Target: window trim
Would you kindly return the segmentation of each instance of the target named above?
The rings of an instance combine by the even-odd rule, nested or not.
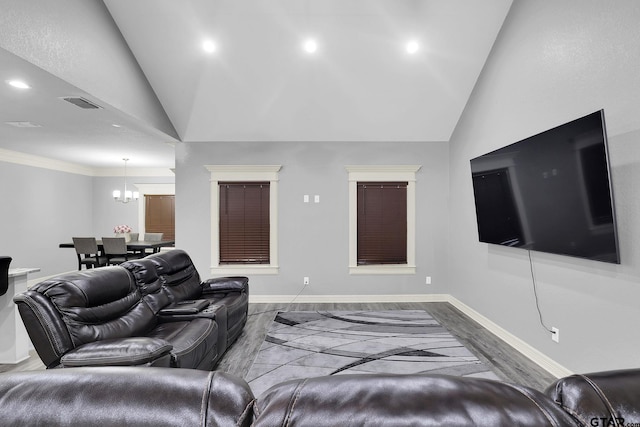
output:
[[[262,275],[279,274],[278,257],[278,242],[277,238],[278,224],[278,184],[281,165],[204,165],[210,173],[211,215],[211,262],[210,273],[218,275],[245,275],[249,274]],[[219,181],[235,181],[239,182],[246,181],[270,181],[270,197],[269,201],[270,217],[270,264],[259,264],[255,265],[247,264],[220,264],[219,237]]]
[[[389,274],[416,274],[415,244],[416,236],[416,216],[415,212],[416,202],[415,190],[416,178],[416,173],[422,165],[351,165],[345,167],[348,173],[349,193],[349,274],[355,275],[360,274],[372,274],[376,275]],[[357,185],[358,181],[407,181],[407,264],[366,265],[357,265]]]

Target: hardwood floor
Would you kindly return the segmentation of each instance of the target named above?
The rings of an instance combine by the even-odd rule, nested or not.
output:
[[[268,327],[278,311],[346,310],[426,310],[477,357],[494,371],[502,380],[531,387],[542,391],[554,381],[555,377],[528,359],[473,320],[448,303],[327,303],[320,304],[298,303],[284,304],[250,304],[248,320],[242,334],[221,359],[216,369],[242,377],[246,375],[265,337]],[[45,369],[34,351],[31,358],[17,365],[0,365],[1,372]]]

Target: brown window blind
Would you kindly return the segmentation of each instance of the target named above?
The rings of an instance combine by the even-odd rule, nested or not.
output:
[[[246,263],[269,264],[270,260],[270,232],[269,211],[270,189],[269,182],[219,182],[219,195],[220,201],[219,226],[220,264],[231,264]]]
[[[407,182],[357,182],[357,261],[358,265],[373,264],[407,264]]]

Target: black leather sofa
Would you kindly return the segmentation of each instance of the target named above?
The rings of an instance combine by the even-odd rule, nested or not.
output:
[[[98,268],[66,274],[42,282],[13,298],[36,351],[47,368],[92,366],[133,365],[192,368],[210,370],[242,330],[247,318],[248,296],[248,279],[244,277],[218,278],[201,283],[200,278],[188,255],[182,249],[155,254],[143,260],[130,261],[119,266]],[[198,299],[198,304],[189,302]]]
[[[247,277],[230,277],[212,278],[202,282],[198,273],[189,255],[184,250],[172,250],[153,254],[143,259],[130,261],[120,265],[131,272],[141,285],[154,281],[156,275],[160,280],[169,302],[175,303],[186,300],[206,299],[215,307],[218,314],[215,319],[221,327],[220,332],[224,346],[228,347],[236,340],[242,331],[247,319],[249,288]],[[192,319],[192,315],[182,315],[174,314],[173,318]],[[164,304],[164,300],[157,304]]]
[[[0,412],[2,425],[19,426],[237,426],[242,427],[307,426],[312,427],[335,426],[444,426],[448,427],[545,426],[631,426],[640,424],[640,370],[614,371],[572,376],[558,380],[544,392],[493,380],[435,375],[343,375],[296,380],[277,384],[256,399],[243,380],[221,372],[206,372],[201,370],[129,367],[90,367],[0,374]]]

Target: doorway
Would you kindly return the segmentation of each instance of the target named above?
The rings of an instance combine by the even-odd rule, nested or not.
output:
[[[145,233],[163,233],[163,240],[175,240],[175,195],[145,195]]]

